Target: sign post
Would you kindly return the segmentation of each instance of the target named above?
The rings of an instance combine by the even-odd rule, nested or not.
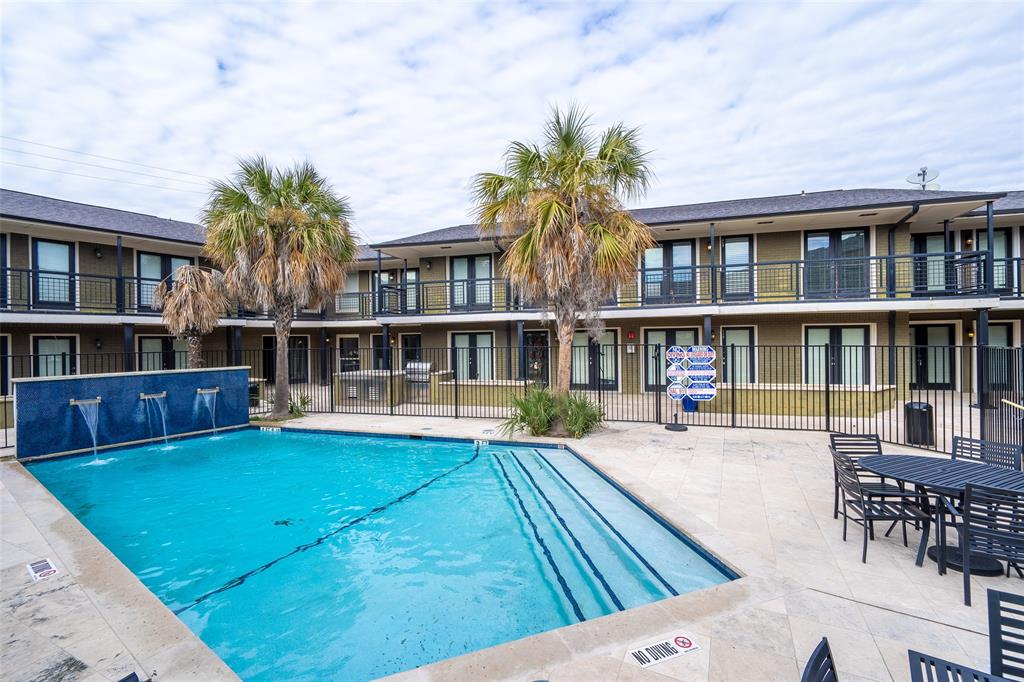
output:
[[[684,348],[674,345],[666,350],[666,358],[668,365],[666,372],[667,385],[666,390],[667,396],[678,404],[686,397],[687,391],[685,383],[687,376],[687,370],[683,363],[686,359],[686,352]],[[666,430],[676,432],[687,431],[687,426],[679,422],[678,409],[673,414],[673,421],[665,426]]]

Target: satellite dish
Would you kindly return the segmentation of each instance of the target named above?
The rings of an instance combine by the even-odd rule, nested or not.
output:
[[[921,189],[938,189],[938,185],[929,184],[938,177],[940,173],[936,168],[931,170],[926,166],[922,166],[917,173],[907,176],[906,181],[911,184],[917,186]]]

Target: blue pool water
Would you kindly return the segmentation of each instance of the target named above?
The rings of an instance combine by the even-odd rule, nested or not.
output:
[[[365,680],[727,581],[727,575],[566,450],[462,442],[248,429],[232,433],[106,453],[100,466],[87,456],[32,462],[29,470],[244,680]]]

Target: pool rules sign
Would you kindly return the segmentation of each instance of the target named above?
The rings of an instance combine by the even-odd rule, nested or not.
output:
[[[685,396],[697,402],[711,401],[717,396],[715,360],[717,356],[713,347],[704,345],[684,347],[672,345],[666,352],[668,367],[666,371],[667,385],[666,392],[669,398],[680,402]]]

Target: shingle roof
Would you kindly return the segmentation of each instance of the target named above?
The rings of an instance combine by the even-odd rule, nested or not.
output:
[[[80,203],[4,189],[0,189],[0,217],[25,220],[132,235],[196,244],[204,243],[204,230],[200,225],[122,210]]]
[[[793,214],[836,211],[927,203],[939,203],[960,200],[983,200],[987,198],[998,199],[1003,193],[986,193],[966,191],[948,191],[901,189],[866,189],[837,190],[661,207],[633,209],[631,213],[638,219],[650,225],[672,223],[701,222]],[[418,245],[454,241],[471,241],[479,238],[476,225],[466,224],[429,231],[374,245],[381,248]]]
[[[998,199],[993,202],[993,209],[995,213],[1024,213],[1024,191],[1007,191],[1005,197]],[[985,215],[987,210],[983,207],[974,210],[966,215],[972,216]]]

